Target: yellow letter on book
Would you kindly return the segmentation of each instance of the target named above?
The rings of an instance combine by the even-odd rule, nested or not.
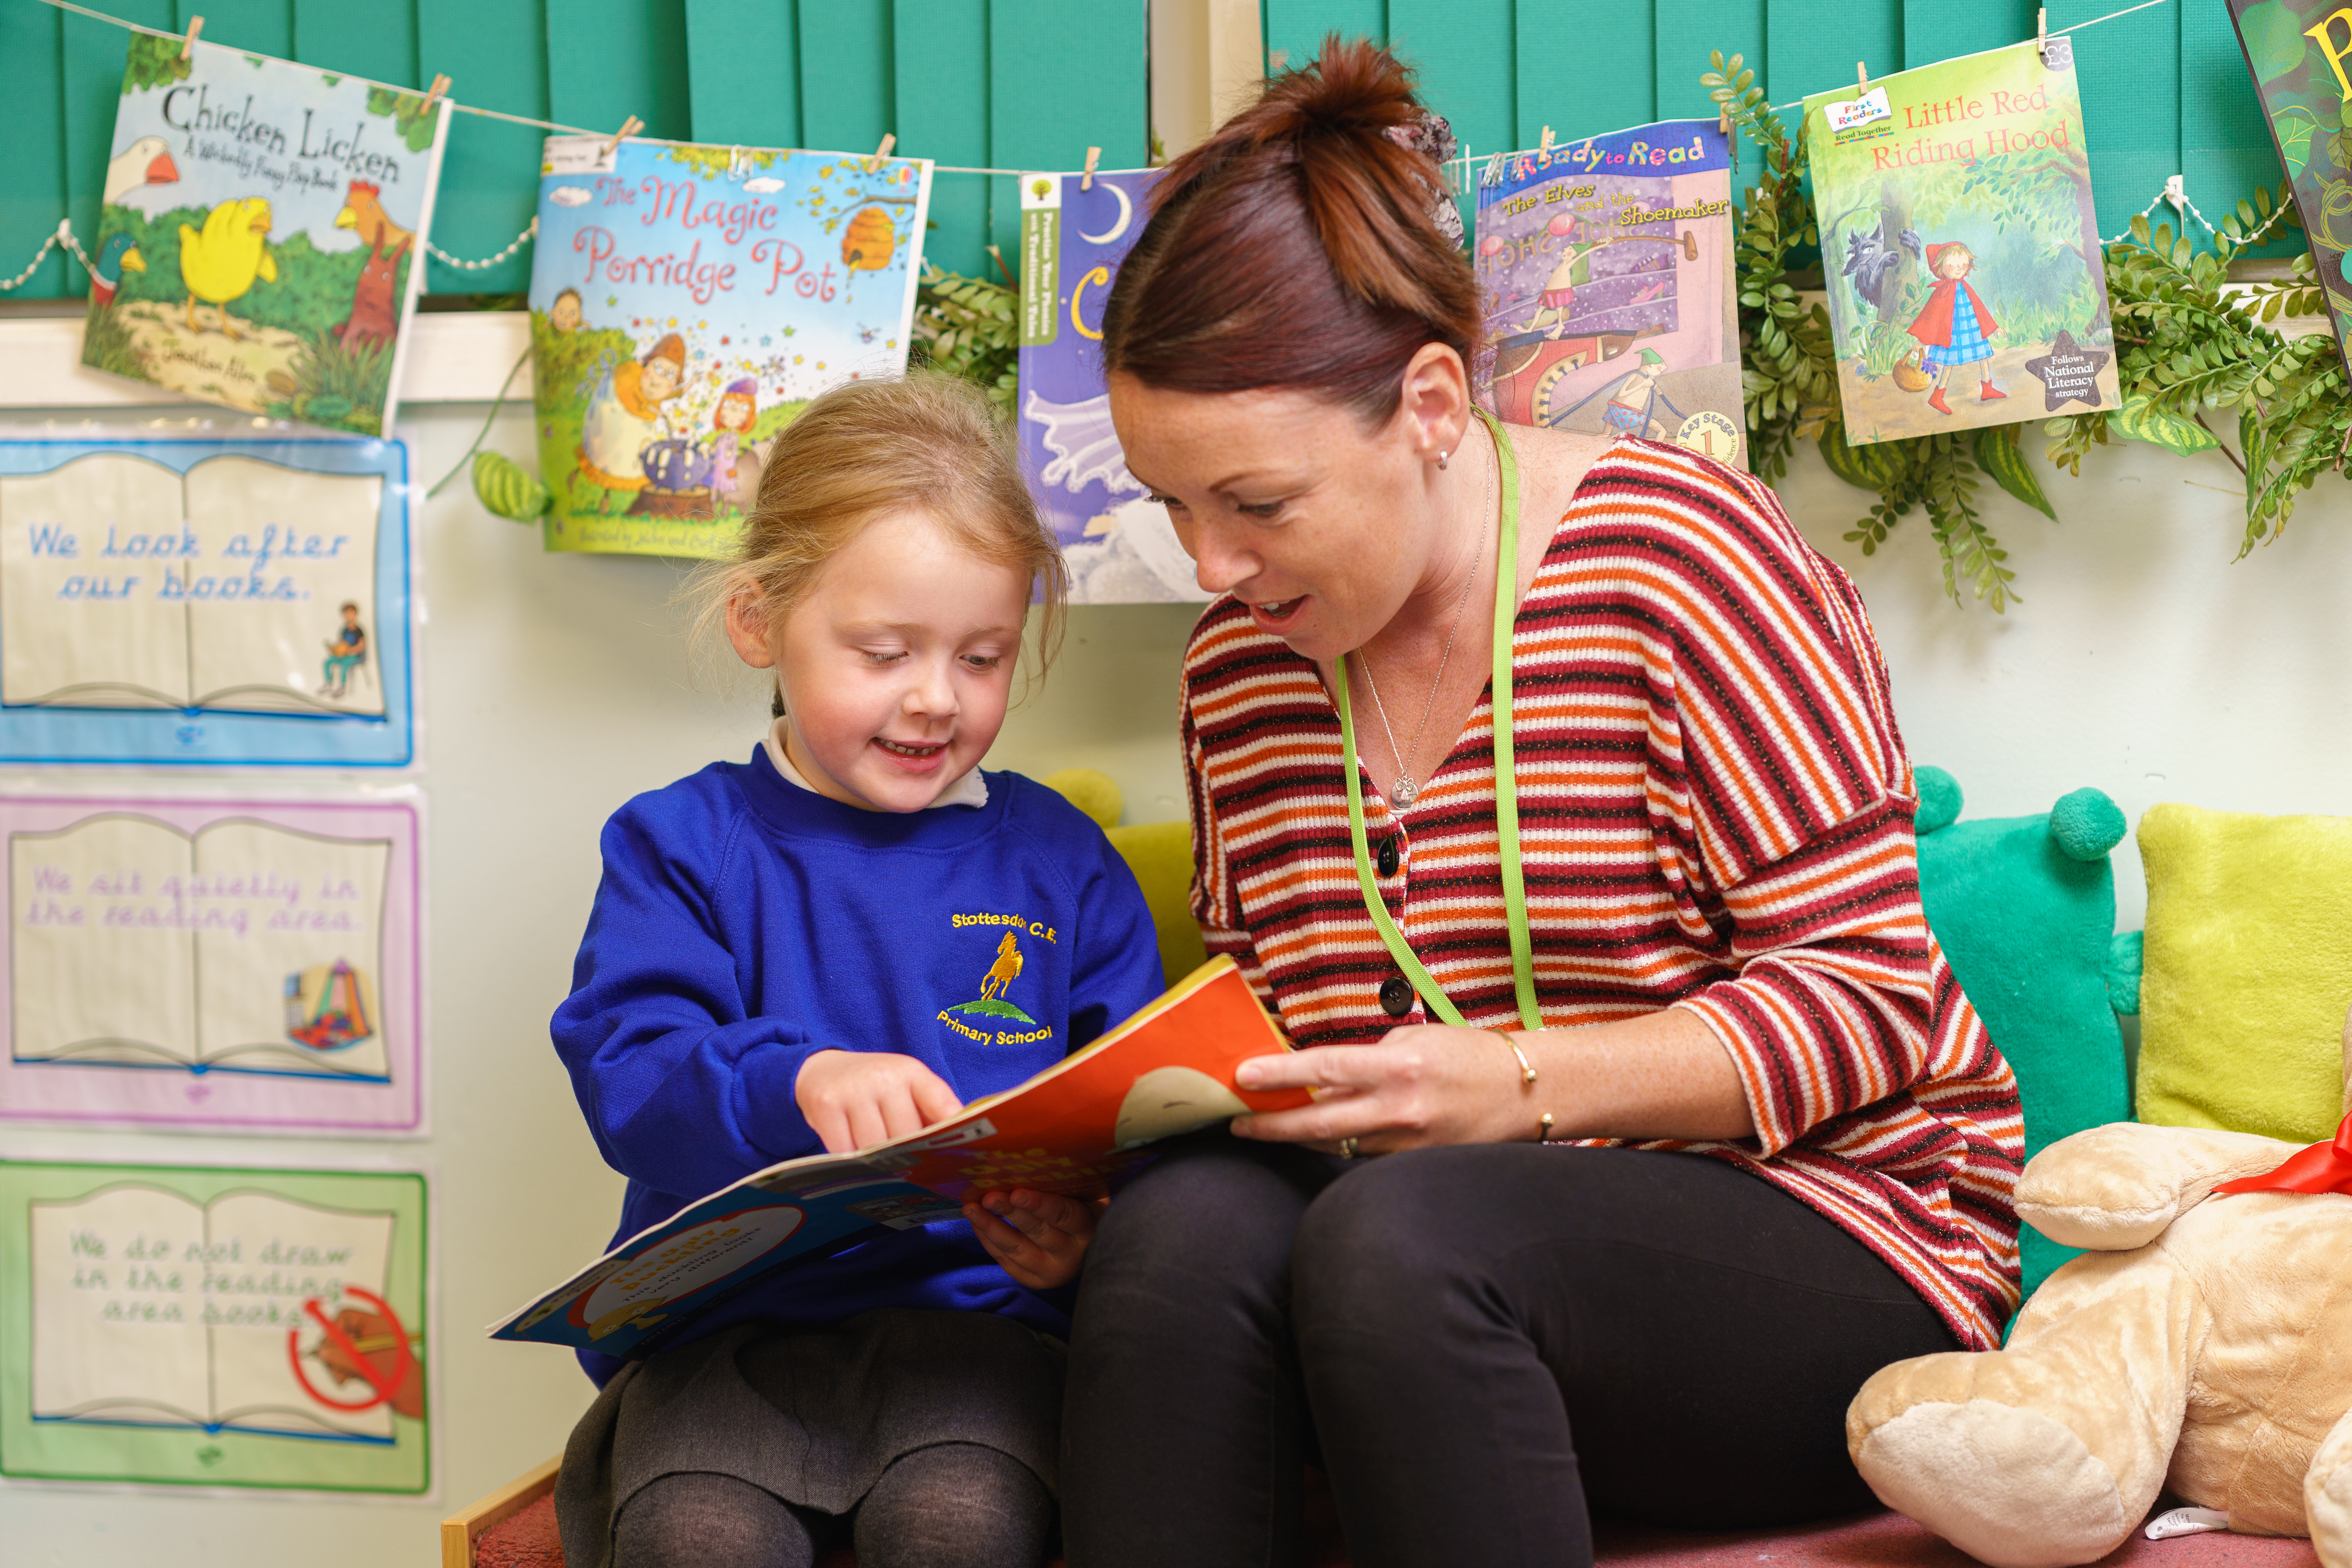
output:
[[[2331,66],[2346,100],[2352,103],[2352,79],[2348,79],[2344,64],[2345,56],[2352,53],[2352,5],[2338,10],[2313,27],[2305,30],[2305,35],[2316,42]],[[2330,29],[2340,21],[2346,26],[2346,41],[2340,48],[2331,40]]]

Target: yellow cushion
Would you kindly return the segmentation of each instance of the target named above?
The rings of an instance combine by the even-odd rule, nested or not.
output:
[[[1139,883],[1155,922],[1164,974],[1171,985],[1206,961],[1205,946],[1190,906],[1189,894],[1192,868],[1188,822],[1177,821],[1108,828],[1108,839],[1127,861]]]
[[[2342,1114],[2341,1033],[2352,997],[2352,818],[2237,815],[2167,803],[2147,810],[2137,829],[2148,893],[2136,1114],[2142,1122],[2250,1131],[2300,1143],[2330,1138]]]

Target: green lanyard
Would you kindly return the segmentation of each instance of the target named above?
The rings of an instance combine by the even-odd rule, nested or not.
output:
[[[1500,475],[1499,542],[1492,640],[1493,742],[1500,869],[1512,958],[1515,994],[1523,1028],[1535,1031],[1544,1027],[1533,984],[1530,939],[1519,842],[1512,727],[1512,654],[1519,502],[1518,475],[1513,446],[1501,422],[1482,409],[1478,412],[1495,439]],[[1389,952],[1433,1015],[1455,1026],[1470,1026],[1419,960],[1387,910],[1379,889],[1369,847],[1344,657],[1337,668],[1336,701],[1341,726],[1348,811],[1358,879],[1366,908]]]

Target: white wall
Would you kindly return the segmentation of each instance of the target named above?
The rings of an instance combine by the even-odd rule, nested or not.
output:
[[[418,1158],[432,1167],[439,1271],[435,1320],[438,1500],[378,1503],[14,1486],[0,1491],[6,1562],[27,1568],[168,1559],[189,1568],[329,1557],[348,1568],[430,1563],[439,1516],[557,1450],[590,1387],[560,1352],[487,1342],[478,1329],[600,1248],[617,1209],[619,1182],[599,1163],[545,1036],[596,880],[596,830],[621,800],[720,757],[747,756],[765,708],[757,687],[698,685],[689,670],[669,564],[542,554],[534,531],[483,514],[461,479],[422,511],[423,785],[427,792],[433,1136],[413,1145],[0,1130],[0,1155],[186,1160]],[[2082,479],[2052,479],[2058,526],[1986,491],[2025,598],[2005,619],[1942,600],[1924,519],[1913,517],[1873,561],[1838,539],[1868,498],[1836,483],[1808,452],[1782,492],[1811,539],[1855,575],[1876,619],[1912,753],[1960,777],[1972,816],[2034,812],[2082,783],[2106,788],[2133,815],[2162,798],[2250,811],[2352,813],[2352,510],[2338,479],[2308,499],[2284,542],[2232,565],[2238,506],[2226,464],[2136,448],[2093,457]],[[1189,606],[1080,610],[1054,679],[1009,724],[992,762],[1034,773],[1087,763],[1120,781],[1134,821],[1181,815],[1172,689]],[[480,405],[425,405],[404,421],[415,474],[437,478],[473,437]],[[2126,927],[2142,908],[2136,860],[2127,845],[2117,864]],[[492,443],[527,458],[528,417],[507,414]]]

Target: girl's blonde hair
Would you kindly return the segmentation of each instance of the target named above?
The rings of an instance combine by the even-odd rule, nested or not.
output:
[[[1066,565],[1026,488],[1007,433],[978,387],[937,371],[914,371],[900,378],[852,381],[815,398],[778,435],[761,468],[759,489],[734,555],[707,567],[688,593],[700,600],[701,626],[714,630],[737,595],[753,594],[771,625],[802,600],[823,567],[868,523],[895,510],[917,510],[935,520],[961,547],[988,562],[1012,566],[1038,586],[1041,598],[1035,679],[1051,661],[1062,637],[1068,583]]]

